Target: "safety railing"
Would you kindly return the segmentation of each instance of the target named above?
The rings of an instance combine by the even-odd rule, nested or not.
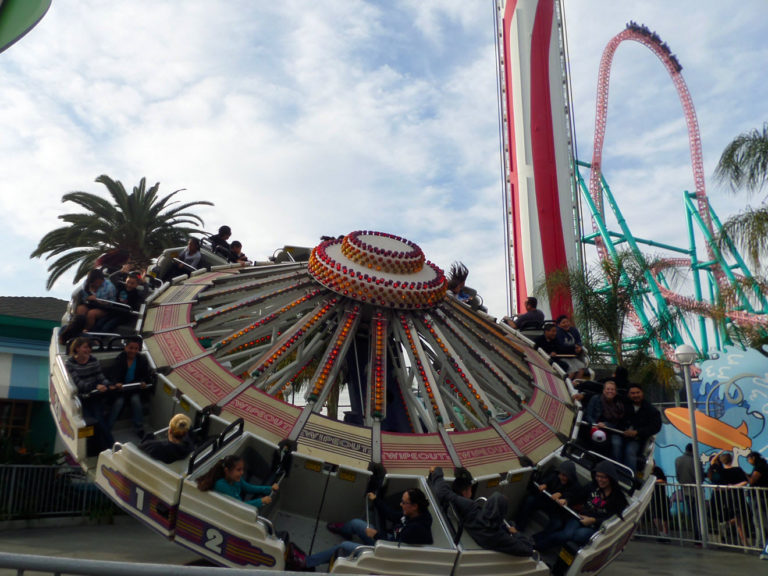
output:
[[[113,514],[116,510],[112,503],[85,475],[79,467],[34,465],[0,465],[0,522],[14,520],[74,516],[88,516],[99,517]]]
[[[703,488],[707,546],[759,552],[764,552],[768,543],[768,488],[721,486],[705,484]],[[703,539],[700,533],[695,484],[665,483],[656,485],[652,500],[637,528],[635,536],[663,541],[702,543]]]

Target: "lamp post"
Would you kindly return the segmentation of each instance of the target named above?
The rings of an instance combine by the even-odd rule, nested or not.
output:
[[[690,372],[690,367],[697,357],[697,352],[693,347],[687,344],[679,345],[675,350],[675,356],[678,362],[683,368],[684,377],[687,401],[688,405],[694,463],[694,469],[696,489],[696,501],[698,517],[699,530],[703,548],[707,548],[707,537],[706,520],[703,491],[702,486],[702,476],[700,456],[697,434],[697,427],[695,417],[695,407],[693,401],[693,396]]]

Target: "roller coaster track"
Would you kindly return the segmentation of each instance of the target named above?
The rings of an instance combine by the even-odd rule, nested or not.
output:
[[[625,41],[635,41],[646,47],[658,57],[668,72],[675,86],[683,109],[687,127],[695,189],[695,207],[697,220],[706,238],[706,248],[710,270],[719,289],[735,288],[741,297],[741,306],[747,310],[725,310],[725,316],[737,324],[751,326],[768,326],[768,315],[756,314],[745,295],[738,289],[739,283],[716,243],[711,211],[706,193],[700,134],[692,98],[681,73],[682,67],[667,45],[657,35],[646,27],[630,22],[627,28],[611,39],[604,50],[599,69],[594,143],[589,185],[589,192],[593,207],[593,230],[596,234],[595,244],[600,258],[604,260],[616,255],[605,227],[603,201],[602,155],[607,119],[610,73],[614,55],[619,45]],[[699,299],[681,296],[660,283],[658,277],[662,269],[674,267],[692,267],[691,259],[670,259],[660,263],[648,273],[648,282],[652,292],[665,303],[708,317],[716,315],[717,311],[714,306]],[[642,309],[636,306],[636,311],[630,315],[631,323],[639,330],[647,330],[649,323]],[[672,357],[672,347],[670,342],[661,342],[665,356]],[[637,251],[636,245],[630,241],[630,245]],[[765,296],[757,295],[764,302]]]

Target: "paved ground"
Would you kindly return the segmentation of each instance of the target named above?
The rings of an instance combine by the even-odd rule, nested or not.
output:
[[[166,540],[132,518],[122,516],[117,518],[114,524],[102,525],[87,524],[74,526],[23,528],[0,531],[0,551],[13,553],[75,558],[182,565],[198,563],[199,557],[183,548]],[[637,540],[633,540],[622,555],[603,572],[603,576],[719,576],[768,573],[768,561],[761,560],[754,554],[699,549],[675,544],[660,544]],[[0,570],[0,576],[10,575],[15,572]]]

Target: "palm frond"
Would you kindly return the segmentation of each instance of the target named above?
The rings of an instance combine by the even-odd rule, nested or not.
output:
[[[166,248],[184,243],[190,235],[203,233],[204,220],[189,209],[202,205],[214,205],[209,201],[197,201],[180,204],[174,197],[184,189],[179,189],[165,196],[159,196],[159,182],[147,189],[145,177],[128,194],[122,183],[106,175],[101,175],[95,180],[106,187],[111,200],[88,192],[74,191],[63,195],[62,201],[74,203],[80,210],[58,216],[66,225],[46,233],[30,257],[43,257],[47,260],[57,257],[49,266],[48,290],[69,269],[77,265],[76,281],[86,274],[100,254],[110,249],[117,248],[128,251],[131,261],[145,266]]]

